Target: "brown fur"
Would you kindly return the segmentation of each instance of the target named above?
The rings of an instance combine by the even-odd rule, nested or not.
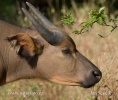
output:
[[[98,68],[89,60],[80,53],[76,48],[76,46],[72,38],[67,34],[66,33],[67,37],[66,38],[56,45],[49,44],[36,30],[29,28],[23,28],[1,21],[0,22],[0,44],[1,42],[0,51],[0,85],[1,85],[14,81],[21,79],[28,79],[35,78],[42,79],[61,84],[72,85],[76,85],[81,86],[87,88],[93,86],[98,82],[99,82],[102,76],[102,74]],[[12,49],[10,43],[15,42],[13,41],[17,41],[15,47],[20,46],[20,51],[21,55],[20,56],[16,54],[14,49]],[[29,57],[30,55],[30,59],[26,59],[27,53]],[[55,32],[53,31],[57,29],[52,28],[54,29],[50,29],[48,30]],[[6,39],[10,41],[9,42],[3,39],[7,38],[5,37],[9,37]],[[40,54],[40,56],[38,55],[36,54]],[[22,54],[23,57],[21,57]],[[35,55],[37,56],[32,56]]]

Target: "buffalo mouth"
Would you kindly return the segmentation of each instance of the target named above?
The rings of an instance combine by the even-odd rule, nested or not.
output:
[[[81,87],[85,88],[89,88],[94,86],[96,83],[91,84],[87,84],[81,83]]]
[[[55,79],[51,78],[53,79],[48,80],[55,83],[67,85],[76,86],[82,86],[81,83],[72,81],[70,80],[65,80]]]
[[[60,84],[68,85],[73,86],[79,86],[84,88],[88,88],[92,87],[97,83],[99,82],[88,83],[86,82],[79,82],[72,80],[64,79],[57,77],[59,78],[50,78],[49,81]]]

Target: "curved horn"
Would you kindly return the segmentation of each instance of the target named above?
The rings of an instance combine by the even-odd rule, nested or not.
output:
[[[33,5],[28,2],[25,3],[29,6],[30,10],[31,8],[32,10],[37,16],[40,20],[43,25],[47,28],[58,28],[50,22],[41,12],[36,9]]]
[[[24,13],[30,20],[38,31],[41,36],[49,43],[52,45],[54,45],[60,42],[64,39],[65,39],[66,36],[64,34],[60,34],[60,31],[59,33],[55,31],[56,32],[52,32],[46,28],[40,23],[37,22],[39,21],[35,21],[37,20],[33,18],[33,17],[26,9],[22,8],[22,10]]]

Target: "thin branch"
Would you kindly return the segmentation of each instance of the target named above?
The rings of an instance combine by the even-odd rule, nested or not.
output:
[[[105,26],[109,26],[113,28],[113,26],[108,24],[104,21]]]
[[[114,20],[113,22],[115,26],[118,26],[117,23],[116,24]]]
[[[104,38],[110,36],[108,35],[112,35],[111,34],[118,26],[112,26],[113,30],[112,28],[111,32],[105,35],[97,34],[102,38]]]

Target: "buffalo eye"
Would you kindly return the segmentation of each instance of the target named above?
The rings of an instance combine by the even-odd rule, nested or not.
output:
[[[70,49],[66,49],[61,51],[65,54],[71,54],[72,53]]]

